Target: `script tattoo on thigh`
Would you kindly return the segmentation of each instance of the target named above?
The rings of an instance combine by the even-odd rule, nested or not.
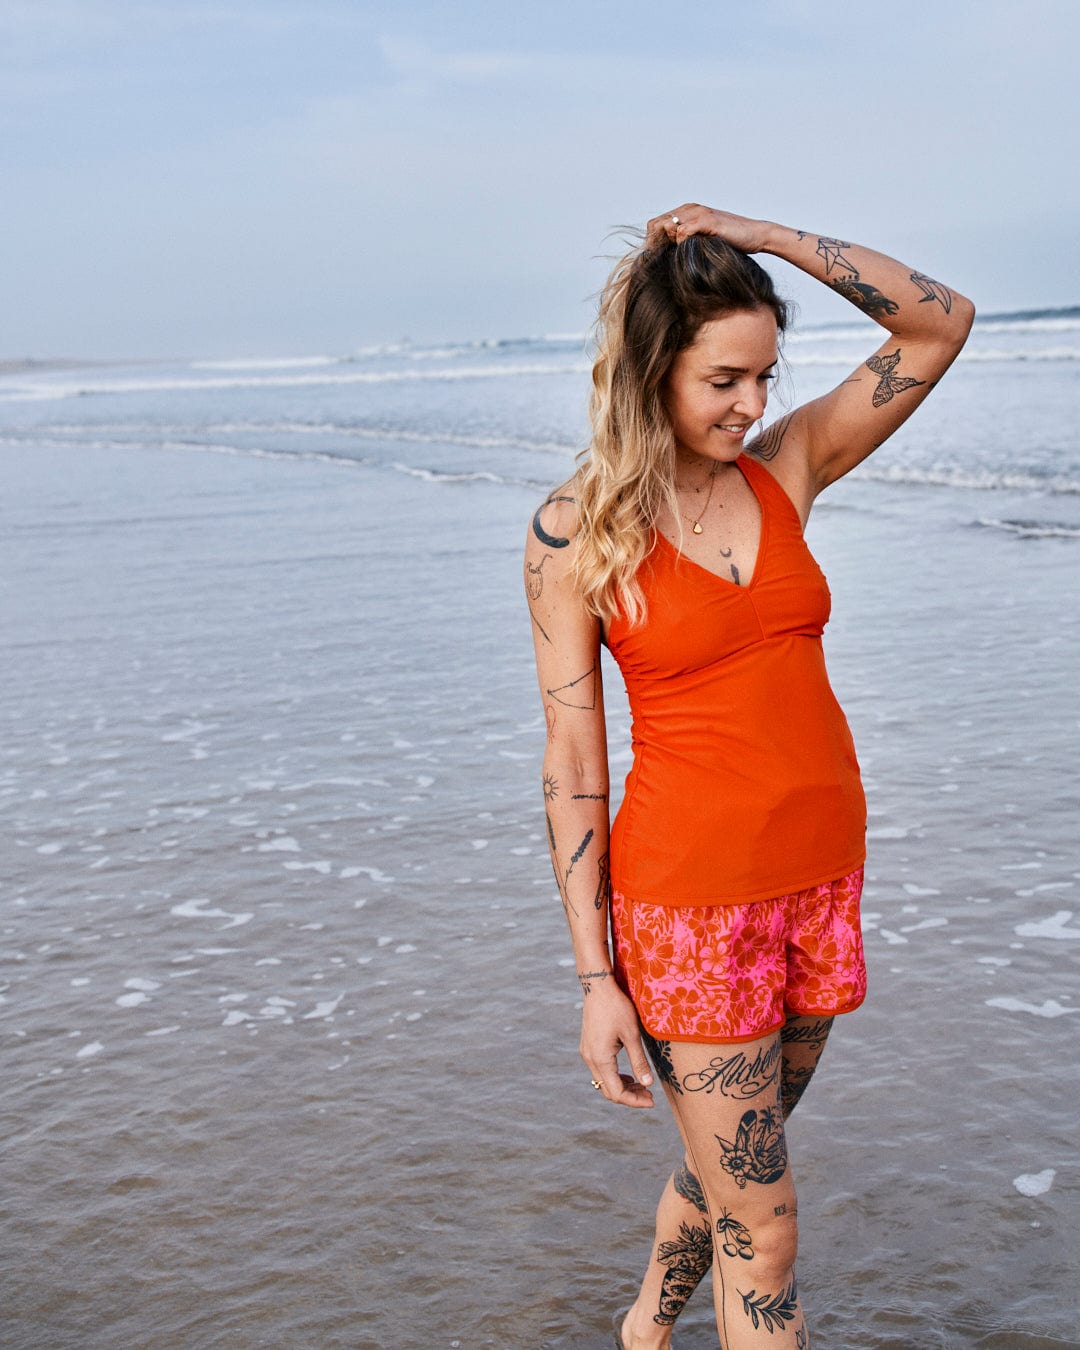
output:
[[[753,1260],[754,1253],[751,1234],[747,1228],[725,1208],[716,1224],[717,1236],[724,1239],[721,1245],[721,1251],[730,1258],[738,1257],[745,1260]]]
[[[711,1236],[707,1227],[681,1223],[678,1238],[660,1244],[657,1251],[657,1260],[667,1266],[661,1289],[658,1313],[654,1314],[654,1323],[664,1326],[671,1325],[676,1321],[686,1302],[707,1272],[712,1262],[713,1248]]]
[[[743,1302],[744,1312],[750,1317],[755,1331],[761,1326],[770,1333],[784,1329],[784,1323],[793,1321],[798,1312],[797,1286],[794,1276],[789,1286],[782,1292],[772,1296],[765,1294],[757,1295],[756,1290],[745,1293],[741,1290],[737,1291]]]
[[[642,1026],[641,1030],[642,1042],[662,1083],[671,1088],[676,1094],[681,1095],[682,1090],[672,1062],[670,1043],[666,1041],[655,1040]]]
[[[739,1100],[746,1100],[756,1096],[775,1084],[782,1052],[780,1040],[774,1040],[750,1057],[740,1050],[727,1057],[719,1056],[713,1059],[706,1069],[682,1077],[681,1086],[687,1092],[701,1092],[712,1093],[715,1088],[722,1095]]]
[[[776,1109],[768,1107],[760,1111],[749,1109],[741,1117],[734,1142],[715,1135],[722,1152],[721,1167],[731,1175],[739,1189],[744,1189],[748,1180],[769,1185],[781,1179],[786,1172],[788,1159],[782,1117]]]
[[[683,1161],[673,1176],[673,1185],[676,1193],[696,1207],[703,1214],[708,1214],[708,1209],[703,1190],[698,1179]]]

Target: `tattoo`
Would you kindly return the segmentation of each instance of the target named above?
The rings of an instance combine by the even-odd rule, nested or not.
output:
[[[743,1301],[744,1312],[750,1317],[755,1330],[761,1325],[767,1331],[771,1333],[777,1330],[783,1330],[783,1323],[793,1321],[798,1310],[796,1281],[793,1277],[789,1286],[782,1292],[770,1298],[766,1293],[757,1297],[755,1289],[747,1293],[737,1291]]]
[[[754,1256],[752,1237],[748,1229],[725,1208],[716,1224],[717,1235],[725,1238],[720,1250],[729,1257],[738,1257],[745,1260],[751,1260]]]
[[[699,1180],[683,1161],[675,1173],[673,1179],[673,1185],[676,1193],[696,1207],[703,1214],[708,1214],[708,1206]]]
[[[548,505],[555,501],[568,502],[574,502],[575,498],[563,496],[556,496],[547,499],[535,512],[532,522],[533,532],[543,545],[550,548],[563,548],[568,546],[570,542],[569,538],[564,538],[553,536],[546,532],[540,522],[540,512]]]
[[[596,684],[597,666],[595,661],[589,670],[573,680],[562,686],[547,690],[548,695],[554,698],[565,706],[587,710],[594,710],[596,705]]]
[[[550,645],[554,645],[551,639],[537,619],[530,605],[529,610],[531,619],[543,637]]]
[[[551,853],[553,869],[560,894],[560,898],[567,913],[571,911],[577,916],[578,912],[570,900],[565,885],[565,878],[560,878],[556,840],[550,814],[545,811],[549,844]]]
[[[783,1116],[786,1119],[796,1107],[814,1075],[816,1065],[805,1067],[793,1067],[785,1061],[783,1065],[781,1084],[781,1099]]]
[[[739,571],[736,565],[731,564],[730,569],[733,579],[736,585],[741,585]]]
[[[946,313],[951,312],[952,298],[952,293],[946,286],[930,277],[919,272],[912,272],[910,279],[924,294],[918,303],[937,301],[942,305]]]
[[[788,1213],[788,1206],[785,1202],[779,1205],[774,1207],[774,1216],[779,1217]]]
[[[721,1095],[740,1100],[746,1100],[758,1095],[776,1082],[782,1052],[780,1040],[774,1040],[749,1059],[741,1049],[729,1057],[718,1056],[713,1058],[706,1069],[683,1076],[681,1086],[687,1092],[704,1092],[710,1095],[715,1087]]]
[[[545,717],[547,725],[547,739],[549,743],[554,740],[556,725],[556,713],[554,708],[550,704],[545,706]]]
[[[610,901],[611,893],[609,852],[605,851],[599,860],[598,869],[598,881],[597,888],[594,898],[594,908],[598,910],[602,909],[605,903]]]
[[[723,558],[727,559],[731,557],[733,552],[733,548],[729,548],[725,550],[722,547],[718,550]]]
[[[682,1095],[682,1089],[672,1063],[670,1042],[655,1039],[642,1026],[641,1035],[643,1044],[662,1083],[668,1086],[678,1095]]]
[[[793,414],[789,413],[766,428],[757,439],[749,448],[748,452],[763,461],[772,460],[779,452],[785,435],[790,426]]]
[[[786,1047],[797,1044],[807,1044],[816,1049],[824,1045],[834,1022],[834,1017],[828,1017],[811,1022],[788,1022],[780,1030],[781,1043]]]
[[[543,589],[543,577],[542,570],[544,565],[551,555],[546,553],[540,563],[534,566],[526,559],[526,588],[530,599],[535,600],[541,596]]]
[[[595,794],[572,794],[571,800],[592,800],[607,801],[607,794],[601,793]]]
[[[545,800],[549,801],[558,796],[558,789],[557,780],[550,774],[543,775],[543,789]]]
[[[608,978],[612,972],[606,970],[601,971],[578,973],[577,977],[581,986],[584,995],[588,995],[591,991],[591,987],[592,981]]]
[[[721,1166],[732,1177],[739,1188],[744,1189],[748,1180],[764,1184],[771,1184],[781,1179],[787,1169],[787,1152],[782,1120],[778,1112],[771,1108],[765,1108],[759,1112],[753,1109],[746,1111],[740,1120],[734,1143],[715,1135],[722,1151]]]
[[[873,316],[881,312],[890,316],[898,313],[899,305],[886,297],[873,285],[861,281],[854,277],[848,278],[836,278],[831,284],[834,289],[868,315]]]
[[[709,1230],[701,1226],[680,1223],[678,1238],[659,1244],[656,1260],[668,1267],[664,1275],[659,1302],[660,1311],[653,1316],[654,1323],[663,1326],[673,1325],[688,1299],[708,1271],[712,1261],[713,1245]]]
[[[807,1334],[805,1328],[800,1328],[796,1330],[796,1350],[807,1350],[808,1345]]]
[[[830,274],[834,266],[839,266],[849,271],[857,280],[859,276],[858,269],[843,254],[842,250],[852,246],[849,242],[829,237],[819,237],[816,252],[824,259],[826,274]]]
[[[892,374],[900,362],[901,351],[899,348],[892,354],[880,357],[876,355],[870,357],[864,364],[873,372],[881,377],[871,400],[874,407],[880,407],[889,402],[895,394],[917,386],[925,385],[926,381]]]
[[[594,831],[590,828],[586,833],[579,846],[572,856],[570,864],[566,874],[568,880],[573,869],[581,858],[586,850],[594,835]]]

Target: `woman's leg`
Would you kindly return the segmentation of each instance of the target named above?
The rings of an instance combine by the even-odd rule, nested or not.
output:
[[[623,1322],[622,1333],[625,1350],[662,1350],[670,1345],[672,1327],[689,1298],[712,1265],[713,1245],[707,1206],[700,1185],[685,1160],[669,1178],[657,1207],[655,1237],[651,1259],[636,1300]]]
[[[711,1225],[703,1191],[687,1156],[670,1177],[658,1204],[652,1257],[636,1299],[622,1327],[626,1350],[667,1347],[670,1343],[670,1329],[695,1288],[711,1266],[713,1258]],[[791,1017],[781,1030],[781,1104],[784,1120],[791,1114],[813,1076],[832,1025],[832,1017]],[[674,1076],[670,1042],[657,1042],[646,1034],[642,1036],[661,1081],[671,1090]],[[731,1046],[731,1057],[739,1052],[739,1046]]]
[[[796,1195],[787,1153],[781,1104],[782,1042],[778,1031],[757,1040],[734,1045],[670,1044],[666,1090],[706,1199],[714,1243],[714,1299],[721,1344],[728,1350],[752,1350],[756,1347],[806,1347],[808,1340],[794,1273],[797,1244]]]

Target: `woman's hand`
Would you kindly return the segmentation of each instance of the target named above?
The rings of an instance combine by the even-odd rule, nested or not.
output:
[[[773,226],[771,222],[751,219],[689,202],[649,221],[646,232],[646,248],[654,248],[666,241],[677,243],[696,234],[714,235],[749,254],[763,251]]]
[[[584,1001],[580,1053],[595,1082],[600,1083],[605,1097],[615,1103],[638,1108],[653,1107],[654,1100],[649,1088],[653,1079],[642,1043],[637,1015],[633,1005],[610,975],[593,981]],[[617,1061],[619,1051],[627,1051],[633,1076],[620,1073]]]

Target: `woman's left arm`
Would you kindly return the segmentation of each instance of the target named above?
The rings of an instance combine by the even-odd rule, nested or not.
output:
[[[806,499],[807,511],[814,496],[871,454],[912,414],[952,363],[967,338],[975,312],[971,302],[950,287],[897,260],[849,241],[693,205],[676,208],[677,227],[669,215],[650,222],[650,235],[660,232],[677,241],[697,233],[715,234],[747,252],[771,254],[786,260],[839,293],[888,332],[888,336],[869,358],[832,391],[792,411],[771,425],[749,449],[760,459],[773,462],[783,453],[786,465],[770,464],[779,478],[804,477],[802,484],[791,483]]]

